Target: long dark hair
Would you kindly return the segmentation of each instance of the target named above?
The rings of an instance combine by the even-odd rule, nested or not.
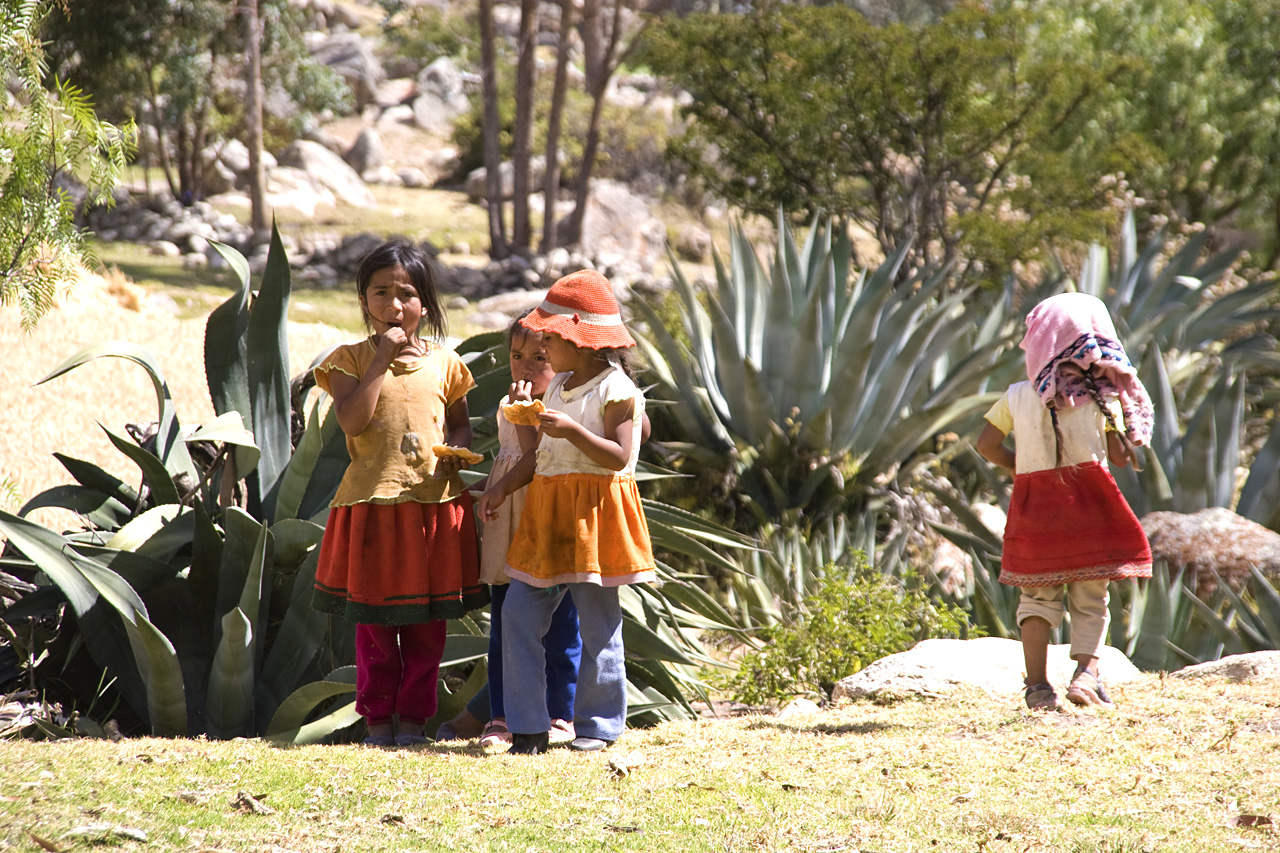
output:
[[[432,338],[443,339],[447,333],[447,319],[439,298],[439,286],[433,263],[427,253],[419,246],[407,240],[398,238],[387,241],[370,252],[361,262],[356,275],[357,292],[361,302],[365,323],[369,327],[369,320],[364,308],[366,292],[374,275],[382,270],[397,267],[404,269],[415,289],[423,306],[424,314],[422,324],[431,334]]]

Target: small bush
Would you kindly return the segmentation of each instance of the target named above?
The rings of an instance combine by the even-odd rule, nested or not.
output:
[[[837,682],[881,657],[907,650],[917,642],[930,637],[956,637],[970,632],[964,611],[952,605],[933,603],[923,585],[913,575],[900,582],[869,567],[861,553],[848,571],[829,563],[818,587],[803,599],[801,610],[794,622],[765,628],[759,633],[764,645],[741,658],[738,671],[723,684],[737,701],[753,705],[771,705],[803,694],[825,702]]]

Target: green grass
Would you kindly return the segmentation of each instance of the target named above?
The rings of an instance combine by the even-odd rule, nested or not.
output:
[[[1017,701],[979,696],[884,706],[856,703],[808,717],[681,722],[632,732],[606,753],[578,754],[560,748],[541,758],[484,754],[472,743],[396,751],[347,746],[279,748],[257,741],[167,740],[0,742],[0,849],[37,850],[34,835],[66,850],[106,846],[140,850],[383,850],[892,851],[1184,851],[1277,849],[1274,827],[1236,827],[1232,818],[1280,812],[1280,706],[1273,684],[1233,685],[1152,678],[1116,690],[1121,711],[1031,715]],[[121,827],[146,833],[146,846],[119,833]],[[272,811],[255,814],[241,793],[250,795]],[[73,834],[77,827],[96,825],[87,837]]]

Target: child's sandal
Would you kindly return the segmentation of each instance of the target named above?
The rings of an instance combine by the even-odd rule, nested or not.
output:
[[[568,743],[572,742],[576,737],[575,727],[572,721],[560,719],[552,719],[549,734],[549,742],[553,745]]]
[[[485,726],[480,739],[480,746],[486,748],[495,748],[501,745],[510,745],[512,741],[512,736],[507,727],[504,720],[491,720]]]
[[[1067,698],[1076,705],[1085,706],[1093,706],[1108,709],[1114,708],[1114,704],[1108,694],[1100,676],[1096,673],[1083,667],[1077,667],[1066,693]]]
[[[1025,701],[1028,708],[1033,711],[1056,711],[1059,707],[1059,698],[1054,687],[1050,683],[1041,682],[1027,685],[1025,692]]]

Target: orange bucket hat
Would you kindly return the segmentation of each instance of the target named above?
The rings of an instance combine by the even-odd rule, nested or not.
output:
[[[555,282],[538,308],[520,320],[521,325],[532,331],[555,333],[578,346],[590,349],[609,349],[635,346],[636,342],[625,328],[611,285],[606,277],[596,270],[581,270],[564,276]]]

